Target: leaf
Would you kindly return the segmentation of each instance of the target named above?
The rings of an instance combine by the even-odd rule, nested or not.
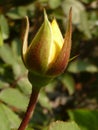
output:
[[[13,111],[3,104],[2,103],[2,107],[6,115],[7,120],[8,119],[10,126],[10,128],[18,128],[19,125],[21,121],[19,117],[18,118],[18,114],[17,116]]]
[[[78,60],[73,62],[72,62],[69,64],[68,71],[74,73],[86,72],[84,71],[92,73],[98,72],[98,67],[91,63],[87,61]]]
[[[22,44],[19,38],[15,38],[12,42],[11,47],[13,54],[16,58],[19,58],[21,55],[21,50]]]
[[[9,36],[9,27],[6,19],[4,15],[0,15],[0,25],[3,39],[7,39]]]
[[[9,122],[6,116],[6,114],[3,108],[1,102],[0,104],[0,129],[3,130],[11,130],[10,127]]]
[[[78,109],[76,110],[69,110],[68,113],[70,117],[71,120],[73,120],[80,126],[81,130],[97,130],[98,128],[98,111],[96,110],[88,110]]]
[[[49,111],[51,109],[51,105],[47,96],[45,92],[46,91],[41,91],[39,97],[39,101],[41,105],[42,106],[48,109]]]
[[[19,47],[18,44],[20,44],[18,40],[16,40],[12,42],[12,46],[11,48],[8,44],[4,44],[4,45],[0,47],[0,56],[4,62],[8,64],[9,66],[10,64],[13,70],[13,72],[15,76],[15,78],[19,77],[22,73],[22,76],[26,71],[26,70],[22,62],[22,60],[19,54],[18,56],[17,53],[21,53],[17,51],[19,51]]]
[[[35,130],[32,128],[26,128],[26,130]]]
[[[3,39],[1,30],[1,26],[0,29],[0,46],[4,45],[3,44]]]
[[[31,92],[32,87],[27,77],[28,76],[22,76],[24,77],[20,77],[19,81],[16,83],[19,85],[19,89],[25,94],[27,95],[32,93]]]
[[[9,85],[7,82],[0,80],[0,89],[8,87]]]
[[[14,19],[18,19],[22,18],[27,15],[26,8],[22,7],[15,7],[17,8],[12,8],[7,14],[10,18]]]
[[[28,104],[28,98],[22,94],[19,90],[12,88],[9,88],[2,90],[0,94],[0,100],[6,103],[11,106],[16,107],[14,108],[20,109],[24,111],[25,111]]]
[[[48,0],[48,1],[50,8],[54,9],[61,5],[61,1],[63,0]]]
[[[68,10],[69,12],[70,7],[72,7],[72,13],[73,11],[72,15],[73,17],[72,21],[77,27],[77,28],[85,34],[87,38],[91,38],[91,32],[89,26],[90,28],[89,23],[87,18],[87,14],[83,5],[80,1],[76,0],[64,0],[64,2],[62,2],[62,8],[65,14],[68,15]]]
[[[72,6],[72,10],[73,14],[72,12],[73,19],[72,20],[74,24],[79,24],[80,22],[81,15],[82,11],[86,10],[85,9],[83,5],[81,4],[82,3],[76,0],[64,0],[64,2],[62,2],[62,8],[65,14],[68,15],[69,10]]]
[[[77,26],[81,32],[82,31],[87,37],[87,38],[91,38],[91,32],[89,26],[90,28],[89,22],[87,18],[87,14],[84,10],[81,14],[80,20],[80,24]]]
[[[74,122],[68,122],[56,121],[58,122],[51,123],[48,130],[80,130],[80,129],[76,123]]]
[[[21,55],[21,44],[22,44],[18,38],[15,38],[12,42],[11,49],[13,56],[15,60],[15,64],[12,64],[13,71],[15,76],[15,78],[20,77],[20,75],[23,75],[27,72],[22,60]]]
[[[0,56],[4,62],[10,65],[12,65],[16,63],[16,60],[15,60],[13,56],[12,58],[13,54],[11,48],[6,44],[4,44],[4,45],[0,47]]]
[[[70,95],[74,93],[75,89],[75,83],[73,78],[70,74],[66,73],[67,74],[62,75],[61,80],[64,85],[68,90]]]
[[[11,8],[10,11],[7,12],[7,16],[11,18],[12,19],[19,19],[23,18],[28,15],[28,13],[31,17],[34,13],[33,14],[34,10],[34,7],[35,9],[34,4],[35,3],[30,3],[32,4],[29,4],[25,6],[20,6],[15,8]],[[29,14],[29,13],[30,13],[31,14]]]
[[[91,4],[89,3],[94,1],[91,0],[80,0],[83,2],[87,4]]]

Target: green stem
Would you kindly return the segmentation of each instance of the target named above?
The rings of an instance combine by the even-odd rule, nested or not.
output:
[[[40,90],[36,89],[33,87],[30,99],[28,107],[24,117],[18,129],[19,130],[25,130],[27,125],[29,122],[29,121],[31,118],[34,112],[34,108],[35,108],[38,96]]]

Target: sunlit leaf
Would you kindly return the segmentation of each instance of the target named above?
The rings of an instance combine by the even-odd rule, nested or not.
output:
[[[10,127],[10,125],[5,112],[3,108],[1,102],[0,105],[0,129],[3,130],[11,130]]]
[[[27,72],[26,71],[25,67],[22,62],[21,56],[20,56],[16,53],[20,53],[18,52],[19,50],[18,46],[19,47],[18,43],[19,44],[20,44],[19,41],[15,40],[17,41],[13,41],[12,49],[9,45],[5,44],[4,45],[0,47],[0,56],[4,62],[11,66],[13,70],[13,72],[15,76],[15,78],[16,78],[22,74],[22,75]]]
[[[0,46],[4,45],[3,44],[3,39],[1,30],[1,26],[0,29]]]
[[[1,100],[9,105],[21,110],[26,110],[26,108],[28,104],[28,98],[22,94],[19,90],[12,88],[8,88],[3,90],[2,91],[0,94],[0,100]]]
[[[16,61],[14,57],[12,57],[13,55],[12,51],[10,47],[11,46],[9,46],[6,44],[4,44],[4,45],[0,47],[0,56],[4,62],[10,65],[17,63],[16,62]]]
[[[26,130],[35,130],[32,128],[26,128]]]
[[[3,39],[7,39],[9,36],[9,28],[7,20],[4,15],[0,15],[0,25],[2,33],[2,35]]]
[[[74,93],[75,89],[75,82],[72,76],[71,75],[66,73],[67,74],[64,74],[61,78],[61,80],[65,87],[67,88],[70,95]]]
[[[41,91],[39,97],[39,101],[41,105],[49,110],[51,109],[51,105],[47,96],[45,92],[43,91]]]
[[[9,86],[9,84],[7,82],[0,80],[0,89],[3,88],[5,88]]]
[[[77,0],[64,0],[64,2],[62,2],[62,7],[64,11],[65,14],[68,15],[68,10],[69,12],[70,7],[72,7],[72,17],[73,15],[72,19],[73,17],[72,21],[77,27],[77,28],[85,34],[87,38],[91,38],[91,34],[90,30],[89,26],[90,28],[89,23],[87,17],[87,15],[85,9],[85,8],[81,2]]]
[[[62,0],[48,0],[49,6],[53,9],[58,8],[56,7],[60,6]]]
[[[64,0],[63,4],[62,2],[62,7],[64,11],[64,13],[68,15],[68,10],[69,12],[70,7],[72,7],[72,14],[73,12],[72,16],[73,14],[73,19],[72,20],[74,24],[79,24],[80,22],[81,15],[79,14],[83,13],[81,12],[85,10],[85,9],[81,2],[80,2],[76,0]]]
[[[58,122],[51,123],[49,129],[50,130],[80,130],[80,129],[76,123],[74,122],[68,122],[56,121]]]
[[[33,3],[30,4],[25,6],[20,6],[15,8],[11,8],[9,12],[7,12],[7,16],[13,19],[21,19],[21,18],[24,18],[26,15],[28,15],[29,13],[31,13],[30,15],[32,16],[34,13],[33,12],[34,12],[34,4]],[[32,11],[30,12],[30,11]],[[32,13],[31,13],[32,12]]]
[[[81,130],[97,130],[98,128],[98,111],[96,110],[87,110],[79,109],[81,110],[78,109],[76,110],[69,110],[68,112],[71,120],[75,120],[73,121],[78,122],[76,123],[80,126]]]
[[[10,128],[18,128],[19,125],[21,121],[19,117],[17,116],[19,115],[17,115],[10,109],[5,105],[2,104],[2,108],[4,109],[6,116],[7,120],[8,119],[10,126]]]
[[[84,71],[92,73],[98,72],[98,67],[91,63],[86,61],[78,60],[76,61],[71,62],[68,68],[68,71],[73,73],[86,72]]]
[[[19,87],[19,88],[23,93],[27,95],[32,93],[31,92],[32,87],[26,75],[22,75],[17,83]]]

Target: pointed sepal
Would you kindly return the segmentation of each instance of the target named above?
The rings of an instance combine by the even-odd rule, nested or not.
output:
[[[27,63],[26,65],[28,69],[35,72],[36,73],[43,73],[43,74],[45,73],[47,69],[49,56],[51,45],[52,41],[53,43],[52,35],[51,26],[49,21],[48,20],[46,13],[44,11],[44,22],[38,31],[34,38],[29,46],[25,55],[25,62]]]
[[[64,40],[64,43],[62,48],[55,62],[54,61],[54,65],[53,63],[51,67],[50,65],[50,68],[47,73],[50,75],[54,75],[55,76],[60,74],[63,73],[63,72],[65,69],[68,63],[70,55],[71,48],[71,44],[72,30],[72,9],[71,7],[69,14],[69,16],[67,28]]]
[[[24,64],[26,64],[25,61],[25,56],[28,46],[28,40],[29,26],[29,21],[27,16],[23,19],[22,24],[22,31],[21,35],[22,43],[22,57]]]

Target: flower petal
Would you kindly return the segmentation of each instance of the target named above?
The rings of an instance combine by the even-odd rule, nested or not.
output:
[[[53,62],[55,63],[51,65],[50,68],[47,73],[51,75],[55,75],[54,76],[61,74],[65,69],[68,63],[70,55],[71,47],[71,43],[72,29],[72,9],[70,9],[69,16],[68,25],[67,26],[67,30],[65,36],[64,43],[62,49],[55,62]]]
[[[54,19],[51,24],[52,27],[53,37],[54,42],[56,42],[60,49],[62,48],[64,40],[58,25],[55,19]]]
[[[60,30],[58,25],[55,19],[54,19],[51,24],[53,39],[53,45],[52,43],[51,48],[49,56],[49,63],[48,61],[49,65],[53,63],[56,59],[58,55],[59,54],[64,42],[63,37]]]

